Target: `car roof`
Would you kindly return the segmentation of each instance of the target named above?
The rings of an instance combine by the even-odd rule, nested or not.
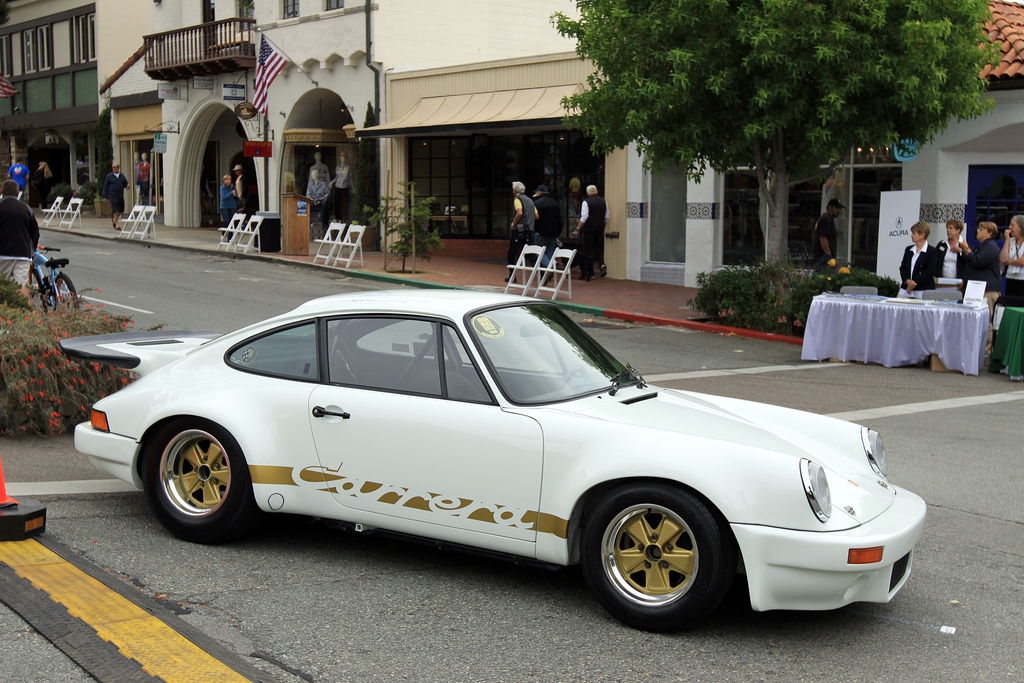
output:
[[[331,295],[308,301],[295,309],[288,315],[324,315],[359,312],[403,313],[446,316],[452,319],[460,318],[469,311],[490,306],[514,303],[538,303],[537,299],[527,297],[472,290],[452,289],[389,290],[357,292]]]

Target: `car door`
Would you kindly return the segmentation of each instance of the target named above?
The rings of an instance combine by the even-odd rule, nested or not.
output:
[[[309,417],[325,483],[341,505],[380,516],[380,523],[391,529],[522,553],[515,541],[535,541],[543,456],[542,430],[533,418],[506,412],[496,403],[459,334],[452,325],[429,319],[376,316],[329,319],[324,327],[328,382],[317,387],[310,396]]]

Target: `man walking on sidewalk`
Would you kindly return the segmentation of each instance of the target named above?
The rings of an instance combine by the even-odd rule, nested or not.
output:
[[[595,276],[594,265],[596,261],[600,262],[601,276],[606,275],[606,268],[603,259],[604,233],[605,227],[610,217],[609,209],[605,200],[599,196],[596,186],[590,184],[587,188],[588,196],[582,204],[579,224],[572,234],[573,238],[582,233],[581,279],[589,281]]]
[[[562,232],[563,225],[560,205],[548,193],[548,187],[542,184],[537,187],[534,199],[537,216],[535,224],[536,238],[536,244],[545,247],[545,251],[541,259],[541,267],[547,267],[554,252],[558,245],[558,239]]]
[[[101,195],[110,201],[112,213],[112,225],[115,230],[119,229],[118,221],[120,216],[124,211],[124,190],[129,187],[129,182],[124,174],[120,173],[120,166],[118,162],[112,163],[112,171],[105,178]]]

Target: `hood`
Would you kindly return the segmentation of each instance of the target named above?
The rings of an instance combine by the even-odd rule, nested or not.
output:
[[[623,392],[612,398],[606,394],[583,402],[576,412],[580,415],[652,429],[702,437],[784,454],[797,458],[806,458],[840,474],[874,476],[863,450],[859,425],[806,412],[748,401],[649,386],[645,389]]]

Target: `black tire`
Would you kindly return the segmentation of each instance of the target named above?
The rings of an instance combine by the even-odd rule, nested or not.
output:
[[[581,558],[584,577],[598,601],[616,618],[633,627],[649,631],[673,631],[692,626],[712,611],[726,596],[734,579],[737,560],[735,544],[729,532],[698,498],[688,492],[665,485],[635,484],[614,490],[597,505],[585,526],[582,537]]]
[[[38,272],[34,264],[29,267],[29,279],[28,286],[30,294],[30,301],[38,300],[41,308],[45,311],[53,305],[48,295],[43,289],[43,285]]]
[[[57,303],[67,303],[73,299],[77,292],[73,283],[67,275],[60,273],[55,278],[55,297]]]
[[[242,535],[252,530],[259,522],[262,514],[255,502],[249,470],[240,446],[228,432],[214,423],[196,418],[181,418],[173,421],[162,427],[154,437],[147,440],[143,453],[142,474],[145,492],[157,518],[166,529],[179,538],[196,543],[219,543]]]

